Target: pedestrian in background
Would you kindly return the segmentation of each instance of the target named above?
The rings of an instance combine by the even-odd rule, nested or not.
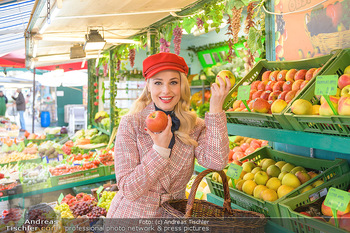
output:
[[[26,105],[25,100],[20,88],[17,89],[18,96],[16,97],[12,96],[12,97],[16,102],[16,106],[18,113],[19,111],[20,120],[20,124],[21,128],[20,131],[22,132],[26,131],[25,126],[24,113],[26,109]]]
[[[0,91],[0,116],[5,116],[6,110],[6,104],[8,103],[8,99],[7,98],[3,93],[3,91]]]

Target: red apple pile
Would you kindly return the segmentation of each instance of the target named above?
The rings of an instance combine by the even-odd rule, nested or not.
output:
[[[331,102],[335,109],[337,109],[339,115],[343,115],[350,116],[350,65],[344,70],[344,74],[341,75],[338,80],[338,86],[336,95],[330,96]],[[324,97],[317,96],[320,100],[320,104],[313,105],[309,104],[307,105],[309,109],[305,109],[306,104],[303,107],[297,103],[293,103],[296,107],[303,108],[305,114],[299,114],[292,109],[292,112],[297,115],[315,115],[330,116],[334,114],[331,108],[327,102]]]
[[[305,87],[308,82],[316,76],[321,67],[319,68],[313,68],[308,70],[304,69],[298,70],[295,69],[285,70],[265,71],[262,76],[260,80],[252,82],[251,86],[250,97],[247,102],[250,109],[255,112],[262,113],[276,113],[281,112],[294,97]],[[246,112],[248,111],[242,101],[236,100],[233,105],[228,111],[241,111]]]
[[[249,138],[243,138],[243,143],[240,143],[230,151],[229,156],[229,163],[235,163],[239,165],[241,165],[242,164],[238,161],[242,158],[252,153],[259,148],[267,145],[268,143],[268,141]]]

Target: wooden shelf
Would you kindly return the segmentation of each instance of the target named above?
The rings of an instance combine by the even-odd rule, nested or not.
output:
[[[228,123],[227,126],[229,135],[238,135],[242,136],[249,137],[287,144],[306,147],[341,153],[349,154],[350,137],[346,137],[327,135],[323,134],[309,133],[297,131],[286,130],[269,128],[256,127],[237,124]]]

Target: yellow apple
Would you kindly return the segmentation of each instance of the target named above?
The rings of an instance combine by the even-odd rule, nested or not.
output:
[[[226,77],[228,77],[231,83],[231,89],[235,84],[235,77],[232,73],[231,71],[227,70],[223,70],[219,72],[216,77],[216,81],[215,81],[218,85],[220,88],[220,83],[218,78],[221,78],[226,84]]]
[[[348,85],[344,87],[341,91],[341,96],[344,97],[342,96],[350,97],[350,85]]]
[[[272,105],[271,104],[271,109],[272,113],[279,113],[283,111],[287,105],[287,102],[281,99],[277,99],[279,100],[274,101]]]
[[[312,104],[308,101],[303,99],[299,99],[295,101],[294,101],[291,107],[292,112],[297,115],[311,115],[312,113],[312,108],[313,110]]]

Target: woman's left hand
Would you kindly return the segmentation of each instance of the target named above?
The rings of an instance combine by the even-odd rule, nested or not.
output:
[[[210,107],[209,112],[212,113],[222,112],[222,107],[226,98],[226,97],[229,92],[231,88],[231,83],[227,75],[224,81],[222,78],[218,78],[220,85],[220,87],[215,83],[212,84],[211,89]]]

